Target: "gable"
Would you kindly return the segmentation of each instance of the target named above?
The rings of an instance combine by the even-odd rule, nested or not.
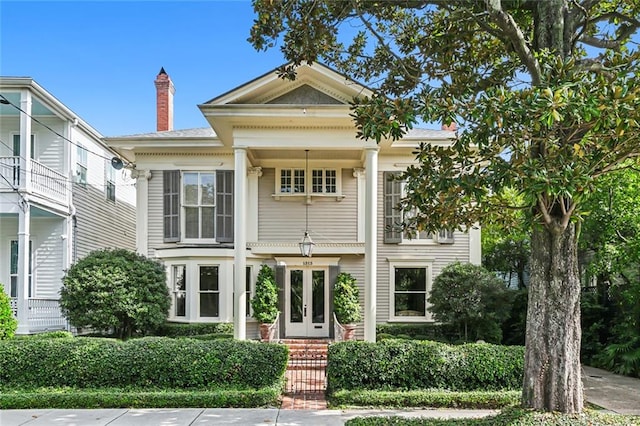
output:
[[[287,93],[267,102],[267,104],[305,104],[309,105],[314,104],[321,105],[342,104],[344,103],[306,84],[301,86],[292,90]]]

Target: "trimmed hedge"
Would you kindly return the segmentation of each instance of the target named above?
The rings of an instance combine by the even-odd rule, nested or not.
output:
[[[156,334],[160,336],[178,337],[212,334],[228,334],[233,335],[233,323],[181,323],[167,322],[158,329]]]
[[[379,340],[393,336],[404,338],[408,338],[420,340],[429,340],[447,343],[453,343],[459,340],[456,331],[450,326],[446,324],[434,323],[385,323],[376,325],[376,332]]]
[[[220,408],[232,407],[237,408],[249,408],[275,406],[279,405],[279,398],[283,387],[282,382],[275,385],[258,389],[239,390],[235,389],[197,390],[183,391],[179,390],[159,391],[144,391],[113,389],[97,390],[71,389],[54,389],[48,388],[31,391],[24,391],[0,392],[0,409],[73,408],[89,409],[94,408],[201,408],[213,407]]]
[[[393,390],[439,389],[452,391],[495,390],[519,390],[522,385],[524,365],[524,347],[516,346],[511,347],[486,344],[467,344],[455,346],[431,341],[393,340],[384,340],[377,343],[354,341],[336,343],[329,346],[327,373],[328,391],[364,389]]]
[[[55,339],[71,339],[74,337],[72,333],[67,331],[60,330],[56,331],[46,332],[28,335],[20,335],[13,337],[16,339],[20,339],[24,340],[27,339],[32,340]]]
[[[52,387],[94,388],[127,387],[142,389],[209,389],[222,386],[257,388],[276,385],[283,378],[288,356],[288,348],[283,345],[224,339],[211,341],[151,337],[121,341],[110,339],[81,337],[72,339],[18,340],[0,342],[0,383],[4,389]]]
[[[416,407],[425,407],[434,408],[438,407],[475,409],[496,409],[518,404],[521,400],[521,391],[482,391],[452,392],[437,390],[384,391],[368,390],[339,390],[330,395],[329,402],[333,408],[354,406],[365,407],[399,408]]]
[[[432,418],[409,418],[396,416],[392,417],[379,416],[371,417],[358,417],[348,420],[345,424],[349,426],[380,426],[384,425],[405,426],[445,426],[449,425],[464,426],[512,426],[516,425],[523,426],[531,425],[560,426],[625,425],[640,425],[640,416],[633,416],[605,413],[589,410],[579,414],[564,414],[555,412],[549,413],[539,412],[518,408],[509,408],[496,415],[482,418],[456,418],[452,419]]]

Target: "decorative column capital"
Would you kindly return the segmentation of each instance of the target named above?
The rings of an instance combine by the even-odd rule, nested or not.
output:
[[[149,170],[137,169],[133,169],[131,173],[132,178],[137,179],[142,179],[147,180],[151,179],[152,175],[151,171]]]
[[[250,176],[262,177],[263,173],[262,171],[262,167],[249,167],[247,171],[247,174]]]
[[[365,169],[363,168],[353,168],[353,177],[356,178],[361,178],[365,177]]]

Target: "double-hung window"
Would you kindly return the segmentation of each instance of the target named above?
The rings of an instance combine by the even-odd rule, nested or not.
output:
[[[220,302],[219,279],[219,266],[199,266],[199,317],[219,317],[220,313]]]
[[[391,263],[390,267],[391,295],[391,299],[392,303],[390,307],[391,319],[408,320],[430,320],[432,315],[427,311],[428,305],[427,301],[431,287],[431,274],[430,265],[417,263],[413,264],[409,263]]]
[[[182,203],[184,214],[184,239],[214,240],[215,236],[215,173],[211,172],[183,172],[183,199]]]
[[[186,317],[186,292],[187,288],[186,283],[186,265],[173,265],[171,269],[171,277],[173,285],[174,307],[174,317]]]
[[[106,195],[107,200],[114,201],[115,203],[116,195],[116,170],[111,166],[111,162],[107,160],[106,167],[106,171],[105,175],[106,179],[105,185]]]
[[[76,171],[76,182],[83,187],[86,187],[87,183],[87,150],[81,145],[77,145]]]

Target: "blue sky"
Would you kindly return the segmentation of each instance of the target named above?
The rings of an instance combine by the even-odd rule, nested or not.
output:
[[[197,106],[282,64],[284,60],[277,48],[258,53],[246,40],[254,17],[250,0],[166,1],[61,1],[0,0],[0,76],[30,76],[47,90],[105,136],[153,132],[156,128],[154,78],[163,66],[176,86],[174,101],[174,128],[179,129],[208,126]]]

